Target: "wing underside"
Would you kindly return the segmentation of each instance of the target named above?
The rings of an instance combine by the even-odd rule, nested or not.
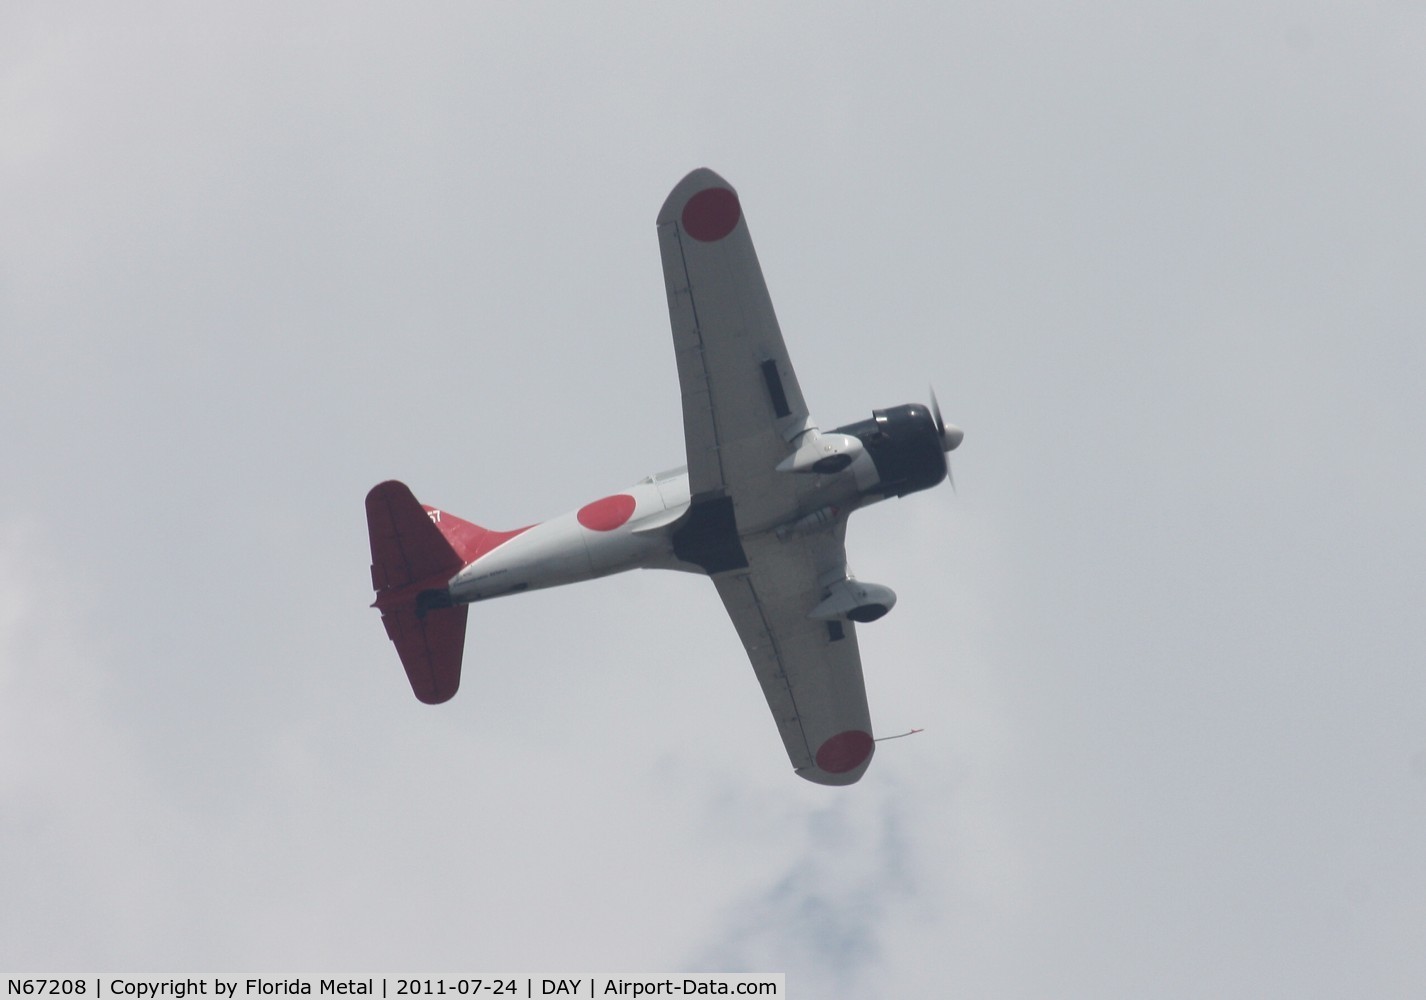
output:
[[[658,231],[681,393],[691,492],[693,498],[731,496],[740,530],[744,534],[766,528],[797,502],[797,479],[775,472],[775,467],[791,450],[791,441],[810,425],[808,410],[788,355],[740,203],[730,185],[715,173],[702,168],[688,175],[670,194],[658,217]]]
[[[855,783],[869,764],[874,745],[855,628],[850,621],[812,619],[807,614],[822,598],[820,566],[831,566],[830,573],[840,575],[846,564],[840,540],[828,534],[779,541],[775,535],[766,534],[744,541],[749,567],[714,575],[715,585],[746,649],[794,769],[805,779],[824,784]]]
[[[777,471],[776,466],[793,451],[798,437],[813,425],[787,351],[736,191],[714,172],[702,168],[689,174],[672,191],[658,215],[658,232],[681,391],[692,505],[687,523],[674,545],[709,573],[748,653],[794,768],[802,777],[824,784],[852,784],[865,771],[874,747],[854,625],[849,622],[809,618],[830,583],[847,575],[842,520],[814,533],[780,537],[775,529],[797,515],[812,484],[811,478]]]

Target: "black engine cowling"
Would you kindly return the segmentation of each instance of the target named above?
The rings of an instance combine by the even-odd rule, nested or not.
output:
[[[941,432],[930,410],[921,404],[912,403],[873,411],[872,418],[836,428],[836,432],[855,436],[860,439],[874,463],[880,480],[876,489],[885,495],[901,496],[936,486],[946,477],[947,467]]]

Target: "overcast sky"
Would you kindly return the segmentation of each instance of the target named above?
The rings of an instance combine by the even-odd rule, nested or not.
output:
[[[1418,997],[1426,982],[1426,24],[1421,5],[1303,3],[924,5],[55,4],[20,0],[0,15],[0,968],[41,971],[437,972],[784,971],[793,997]],[[708,580],[646,571],[473,608],[461,695],[437,709],[416,703],[371,603],[363,494],[393,476],[429,502],[496,529],[546,519],[683,461],[679,399],[653,219],[669,188],[705,164],[737,186],[807,401],[824,427],[937,392],[967,440],[954,457],[957,484],[861,512],[848,533],[852,568],[900,594],[895,613],[859,632],[877,735],[926,731],[883,746],[858,786],[818,788],[793,776],[743,650]]]

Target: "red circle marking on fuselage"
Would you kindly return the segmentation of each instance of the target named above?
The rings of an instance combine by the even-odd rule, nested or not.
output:
[[[595,531],[611,531],[625,524],[633,514],[637,501],[631,496],[624,493],[603,498],[587,504],[578,511],[577,520],[582,526]]]
[[[681,217],[684,230],[691,236],[702,242],[711,242],[723,239],[735,228],[741,216],[740,204],[735,193],[726,188],[712,187],[694,194],[685,205]]]

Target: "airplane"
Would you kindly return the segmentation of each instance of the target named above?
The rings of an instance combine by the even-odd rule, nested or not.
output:
[[[487,529],[418,501],[408,487],[394,480],[376,485],[366,497],[376,607],[419,701],[436,705],[453,697],[459,686],[468,608],[473,603],[640,568],[693,572],[710,576],[746,650],[796,774],[814,783],[846,786],[861,779],[875,748],[857,640],[857,626],[879,620],[896,604],[890,587],[858,580],[848,568],[844,541],[848,516],[865,505],[935,487],[949,476],[948,454],[962,442],[963,431],[944,422],[936,400],[873,410],[871,417],[824,432],[813,422],[787,352],[735,188],[713,171],[701,167],[674,186],[656,219],[681,394],[687,466],[654,475],[551,520],[505,531]]]

